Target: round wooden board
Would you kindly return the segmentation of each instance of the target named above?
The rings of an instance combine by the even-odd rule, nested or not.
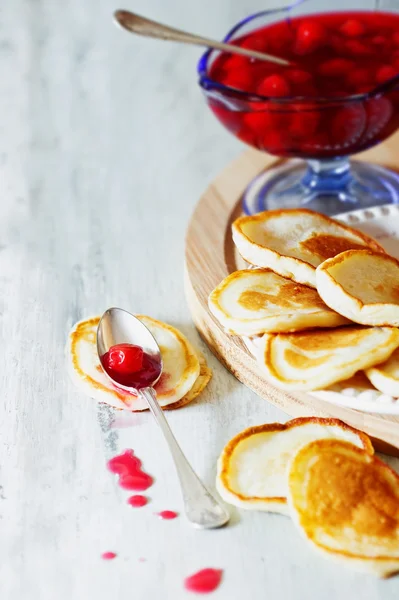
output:
[[[186,260],[185,279],[186,295],[194,322],[201,335],[215,355],[237,378],[263,398],[280,408],[291,416],[332,416],[338,418],[370,435],[377,449],[383,452],[399,456],[399,417],[364,413],[326,403],[304,393],[288,393],[274,388],[265,380],[259,367],[239,337],[227,335],[208,310],[207,299],[210,292],[223,278],[244,265],[235,250],[231,235],[231,222],[241,214],[241,197],[248,183],[256,176],[277,163],[278,159],[250,149],[227,166],[221,174],[212,182],[199,201],[188,227],[186,241]],[[399,133],[386,142],[362,154],[359,158],[394,168],[399,147]]]

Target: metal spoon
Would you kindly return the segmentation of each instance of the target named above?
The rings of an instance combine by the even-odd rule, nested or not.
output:
[[[140,395],[148,404],[149,408],[161,429],[165,437],[172,455],[180,481],[186,515],[191,524],[198,528],[207,529],[221,527],[229,521],[230,516],[226,509],[214,498],[199,479],[186,459],[171,430],[156,397],[156,393],[153,387],[160,378],[162,371],[162,360],[159,347],[153,336],[143,323],[127,311],[117,308],[110,308],[103,315],[98,326],[97,335],[97,349],[100,362],[107,376],[118,387]],[[110,347],[121,343],[128,343],[140,346],[148,354],[152,357],[154,363],[158,368],[149,386],[140,388],[140,383],[137,387],[126,387],[111,377],[104,368],[103,357]]]
[[[141,16],[126,10],[117,10],[114,14],[115,21],[122,27],[129,31],[143,36],[195,45],[203,46],[231,53],[267,61],[286,66],[291,65],[287,60],[264,53],[230,44],[220,42],[177,29],[168,26]]]

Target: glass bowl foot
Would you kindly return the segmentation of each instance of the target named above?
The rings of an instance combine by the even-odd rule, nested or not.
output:
[[[281,166],[269,170],[259,176],[248,186],[243,199],[243,206],[245,214],[254,214],[265,210],[289,208],[308,208],[329,215],[333,215],[350,211],[384,204],[399,203],[399,174],[378,165],[343,159],[338,159],[321,161],[315,160],[304,161],[292,158]]]

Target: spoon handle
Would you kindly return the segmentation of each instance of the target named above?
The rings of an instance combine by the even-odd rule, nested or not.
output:
[[[187,460],[176,440],[165,417],[164,413],[157,400],[155,390],[149,387],[141,389],[139,393],[147,402],[151,411],[163,433],[168,444],[174,461],[181,485],[186,516],[194,527],[203,529],[207,529],[219,527],[227,523],[229,519],[229,514],[208,491],[198,477]]]
[[[208,47],[232,53],[267,61],[286,66],[290,64],[288,61],[268,54],[230,44],[225,43],[203,37],[177,29],[168,26],[146,18],[126,10],[117,10],[114,15],[116,21],[123,27],[133,33],[148,37]]]

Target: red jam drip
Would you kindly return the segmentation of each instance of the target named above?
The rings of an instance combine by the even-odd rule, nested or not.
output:
[[[208,593],[212,592],[217,589],[221,582],[223,570],[210,568],[206,568],[188,577],[184,581],[184,585],[187,590],[198,593]]]
[[[101,556],[102,559],[107,560],[111,560],[115,558],[116,558],[117,554],[113,552],[109,551],[108,552],[104,552]]]
[[[207,98],[216,115],[229,130],[244,142],[277,155],[317,158],[348,155],[371,146],[391,135],[399,126],[399,94],[396,87],[374,97],[336,104],[330,103],[321,108],[312,98],[319,97],[330,99],[366,93],[399,74],[399,14],[366,12],[324,13],[293,18],[269,24],[236,39],[232,43],[285,58],[293,64],[290,68],[237,55],[220,53],[209,67],[210,79],[244,92],[275,98],[288,97],[292,100],[283,104],[261,102],[237,96],[237,106],[233,108],[225,104],[216,98]],[[295,101],[300,97],[308,99],[306,106]]]
[[[129,449],[120,455],[113,457],[107,464],[109,470],[119,476],[118,484],[124,489],[135,491],[143,491],[149,488],[153,483],[153,478],[141,469],[142,461],[134,455],[133,450]]]
[[[138,346],[127,344],[120,344],[111,347],[101,358],[102,366],[110,377],[120,385],[137,389],[149,386],[158,378],[160,374],[161,366],[157,360]]]
[[[148,500],[145,496],[141,495],[132,495],[134,496],[130,496],[127,500],[127,503],[131,506],[136,508],[145,506],[148,502]]]
[[[163,520],[170,520],[174,519],[178,517],[178,513],[174,511],[166,510],[165,510],[158,513],[155,513]]]

